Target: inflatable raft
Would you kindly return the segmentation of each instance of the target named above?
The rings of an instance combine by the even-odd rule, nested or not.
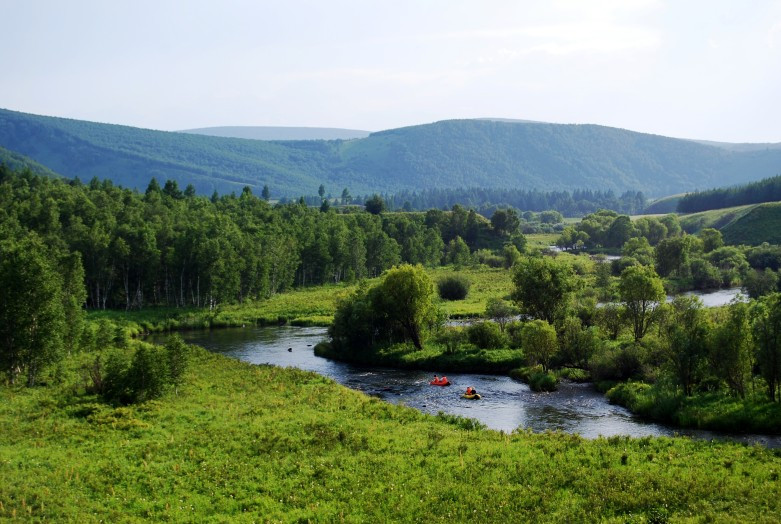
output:
[[[450,381],[445,376],[440,379],[430,381],[431,386],[432,385],[443,386],[447,386],[451,385]]]
[[[480,394],[472,394],[466,395],[468,394],[462,394],[461,397],[465,399],[476,400],[482,399],[481,398]]]

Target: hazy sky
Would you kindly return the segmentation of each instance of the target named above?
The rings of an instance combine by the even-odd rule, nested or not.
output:
[[[0,107],[26,112],[168,130],[223,125],[319,126],[377,130],[455,118],[498,117],[565,123],[594,123],[671,136],[741,142],[781,142],[781,0],[723,1],[586,0],[578,1],[460,1],[454,0],[322,1],[0,0]]]

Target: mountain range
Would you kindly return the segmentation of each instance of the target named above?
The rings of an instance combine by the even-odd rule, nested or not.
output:
[[[27,157],[53,171],[67,177],[110,179],[126,187],[144,189],[151,178],[176,180],[181,187],[191,183],[201,194],[239,192],[246,185],[258,193],[265,184],[271,188],[272,197],[312,195],[322,183],[330,194],[338,194],[346,187],[354,194],[435,188],[478,187],[560,190],[584,188],[619,192],[641,190],[649,197],[743,183],[781,173],[781,145],[703,143],[595,125],[572,125],[492,119],[450,120],[377,132],[362,138],[330,140],[258,140],[161,131],[29,114],[0,109],[0,147]]]

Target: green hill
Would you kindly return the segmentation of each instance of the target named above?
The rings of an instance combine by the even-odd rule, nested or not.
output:
[[[729,244],[741,244],[758,245],[764,242],[776,244],[781,244],[781,202],[738,206],[715,210],[705,211],[681,216],[680,221],[682,228],[689,233],[695,233],[704,228],[715,228],[721,231],[725,242]]]
[[[453,120],[374,133],[365,138],[346,141],[258,141],[158,131],[50,117],[0,110],[0,146],[28,157],[65,176],[108,178],[124,186],[144,189],[152,177],[177,180],[182,187],[191,182],[200,193],[240,191],[245,184],[258,191],[267,183],[274,197],[313,194],[321,183],[334,195],[346,187],[354,194],[459,187],[488,187],[557,190],[581,188],[617,191],[640,190],[652,196],[745,182],[777,174],[781,166],[781,149],[735,151],[682,140],[593,125],[568,125],[480,120]]]
[[[654,201],[649,204],[643,212],[647,214],[664,214],[677,212],[678,203],[685,194],[672,195],[654,200]]]

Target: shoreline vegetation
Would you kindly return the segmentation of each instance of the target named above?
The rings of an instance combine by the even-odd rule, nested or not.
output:
[[[433,416],[370,398],[308,371],[251,365],[190,346],[190,363],[176,394],[170,391],[159,399],[129,406],[113,406],[84,391],[79,371],[86,355],[66,357],[58,372],[44,377],[39,388],[1,387],[0,420],[5,428],[0,437],[0,517],[15,520],[221,520],[252,521],[260,517],[270,520],[415,520],[424,513],[445,520],[482,520],[659,522],[683,519],[773,521],[781,517],[781,499],[777,497],[781,452],[760,447],[676,438],[602,438],[591,440],[564,433],[500,432],[482,429],[470,420],[448,415]],[[464,478],[480,479],[465,487]],[[132,339],[130,347],[147,345]]]
[[[587,369],[562,368],[544,372],[538,367],[526,366],[522,349],[498,349],[467,346],[454,351],[441,342],[429,340],[422,351],[402,343],[348,353],[335,351],[329,342],[317,344],[314,350],[318,356],[362,365],[373,365],[404,369],[417,369],[435,372],[468,372],[508,375],[529,385],[536,391],[554,391],[559,380],[585,382],[593,380],[596,388],[605,393],[609,401],[620,405],[642,418],[683,428],[713,430],[736,434],[751,433],[781,434],[781,407],[766,402],[760,393],[744,399],[736,398],[725,393],[701,395],[689,400],[683,395],[663,394],[646,383],[639,387],[630,382],[593,379]],[[295,290],[274,296],[266,301],[224,306],[215,309],[153,308],[137,311],[92,311],[88,316],[94,322],[109,321],[130,338],[152,332],[274,325],[315,326],[327,327],[331,325],[338,302],[358,290],[358,285],[344,283]],[[484,321],[485,304],[490,296],[509,296],[512,286],[509,272],[490,268],[462,268],[443,267],[426,270],[433,280],[454,274],[465,275],[472,283],[468,299],[463,301],[442,301],[438,304],[453,319],[466,318]],[[583,263],[583,257],[566,254],[575,263]]]

